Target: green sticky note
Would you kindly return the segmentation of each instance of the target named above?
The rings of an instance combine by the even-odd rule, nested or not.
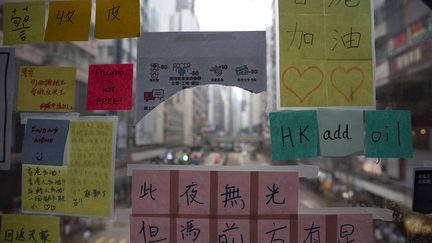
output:
[[[365,111],[365,118],[366,133],[365,138],[365,151],[366,157],[373,158],[410,158],[413,156],[412,145],[411,122],[410,111]]]
[[[326,64],[327,81],[326,85],[327,85],[328,106],[373,106],[375,103],[374,87],[372,65],[372,61],[328,61]]]
[[[324,14],[312,14],[298,15],[282,13],[279,17],[280,61],[283,62],[289,59],[324,59],[325,55],[324,51],[326,42],[324,30]]]
[[[364,134],[363,111],[345,110],[335,110],[319,109],[317,112],[317,116],[319,132],[320,156],[328,156],[341,157],[358,154],[362,154],[364,149]]]
[[[320,14],[324,13],[324,1],[310,0],[279,0],[279,4],[278,5],[279,9],[279,13],[302,14]]]
[[[325,46],[326,59],[331,60],[368,60],[372,59],[372,44],[371,19],[370,14],[333,14],[331,15],[326,15],[325,20]]]
[[[43,42],[44,38],[45,10],[45,1],[35,1],[33,2],[5,3],[3,9],[3,32],[4,30],[3,41],[4,45],[39,43]]]
[[[369,14],[372,12],[371,9],[371,5],[370,0],[324,0],[325,8],[325,13],[328,14],[351,14],[362,13]],[[321,2],[323,1],[319,1],[317,2]]]
[[[318,148],[318,134],[317,115],[316,111],[293,111],[289,112],[274,112],[270,113],[270,124],[272,148],[272,160],[289,160],[301,158],[314,157],[318,156],[317,146]]]

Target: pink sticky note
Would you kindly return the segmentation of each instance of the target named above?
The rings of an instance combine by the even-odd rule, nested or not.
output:
[[[178,210],[179,214],[199,214],[208,215],[210,212],[210,171],[179,171],[178,198],[179,202],[179,206]]]
[[[250,239],[250,224],[249,220],[243,220],[223,219],[219,219],[217,225],[217,242],[251,242]]]
[[[263,215],[268,214],[297,214],[298,210],[298,173],[294,172],[259,172],[258,199],[258,204],[259,214]]]
[[[298,242],[315,242],[326,243],[326,215],[298,215]]]
[[[170,171],[148,170],[133,170],[132,175],[132,210],[133,214],[168,214],[170,211]]]
[[[218,215],[248,215],[250,212],[250,172],[222,172],[222,171],[218,173],[218,185],[217,200],[218,206]]]
[[[140,217],[131,215],[130,220],[130,237],[131,243],[154,242],[170,242],[170,218],[164,217]]]
[[[338,242],[373,242],[373,223],[371,214],[358,214],[344,215],[342,214],[337,216],[337,220],[338,224],[337,229],[337,236]]]
[[[288,220],[258,220],[258,241],[256,242],[290,242],[290,221]]]
[[[206,243],[210,242],[210,226],[209,219],[202,219],[182,218],[177,218],[176,223],[177,221],[177,242],[182,243]]]
[[[105,65],[90,65],[89,72],[87,102],[87,110],[132,110],[132,92],[133,70],[133,64],[107,64]]]

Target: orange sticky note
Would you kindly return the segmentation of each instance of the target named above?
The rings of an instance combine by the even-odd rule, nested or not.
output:
[[[51,1],[49,5],[49,14],[45,37],[45,41],[87,41],[90,27],[91,11],[91,0],[77,0],[73,1]]]
[[[96,0],[96,14],[95,37],[101,39],[124,38],[132,37],[136,37],[140,36],[140,4],[139,0]]]

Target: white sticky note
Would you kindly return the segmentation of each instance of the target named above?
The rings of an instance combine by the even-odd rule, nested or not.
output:
[[[212,84],[230,86],[236,86],[255,93],[266,91],[266,36],[264,30],[255,32],[186,32],[154,33],[143,33],[138,44],[138,57],[136,91],[136,122],[138,122],[156,106],[183,89]]]

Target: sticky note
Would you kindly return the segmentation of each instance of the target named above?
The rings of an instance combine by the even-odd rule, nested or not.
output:
[[[251,201],[250,186],[251,188],[251,176],[249,172],[240,173],[231,171],[218,172],[217,199],[217,209],[219,214],[230,215],[247,215],[250,213]],[[237,195],[233,198],[231,196],[233,195]]]
[[[358,154],[362,154],[364,149],[364,134],[363,111],[347,110],[332,110],[318,109],[317,114],[319,134],[320,156],[331,156],[340,157]]]
[[[371,61],[329,61],[324,65],[327,72],[327,104],[330,106],[374,106],[374,90],[375,88],[373,78],[373,69]]]
[[[211,183],[209,179],[211,175],[210,171],[183,171],[179,173],[178,188],[178,212],[182,214],[190,214],[194,215],[199,214],[210,214],[211,188]]]
[[[287,14],[283,13],[280,17],[281,21],[279,26],[280,30],[280,38],[285,41],[280,42],[280,52],[284,53],[283,57],[280,61],[281,65],[289,60],[304,59],[315,59],[317,60],[324,59],[325,55],[324,49],[326,40],[323,25],[325,19],[323,14],[307,14],[303,15],[295,14]]]
[[[0,106],[0,170],[10,170],[10,162],[12,134],[13,131],[12,126],[12,117],[13,105],[15,97],[15,88],[16,84],[15,75],[15,52],[13,48],[0,48],[0,95],[1,99]]]
[[[332,0],[312,1],[301,0],[289,1],[280,0],[278,8],[279,12],[279,61],[280,79],[278,87],[279,96],[278,109],[288,109],[295,107],[375,107],[374,81],[373,76],[372,34],[373,28],[371,19],[372,13],[369,0],[363,1],[336,1]]]
[[[45,1],[36,1],[32,2],[28,1],[29,2],[11,3],[4,3],[3,8],[3,45],[23,44],[38,43],[43,42],[44,38],[45,16]]]
[[[373,229],[372,214],[342,214],[337,216],[337,241],[333,242],[352,242],[353,239],[358,242],[373,242],[374,238],[373,237]],[[327,227],[333,227],[328,225],[327,225]]]
[[[274,112],[270,113],[270,125],[272,149],[272,160],[289,160],[301,158],[314,157],[318,155],[318,128],[316,111],[294,111],[290,112]]]
[[[170,212],[170,200],[175,200],[170,197],[170,171],[148,171],[140,170],[138,171],[133,171],[132,180],[132,191],[131,195],[132,199],[132,212],[135,214],[144,214],[155,213],[166,214]]]
[[[74,108],[75,87],[76,77],[76,68],[72,67],[59,67],[37,66],[21,66],[19,76],[17,110],[22,111],[51,112],[71,112]]]
[[[109,217],[113,211],[113,140],[114,142],[113,131],[114,126],[112,121],[70,121],[68,140],[69,144],[67,155],[68,161],[68,178],[65,192],[67,199],[67,209],[68,214],[81,215],[88,215]]]
[[[371,19],[370,14],[331,14],[326,16],[325,20],[326,46],[326,58],[330,60],[334,59],[341,60],[370,60],[372,57],[372,45]]]
[[[133,70],[133,64],[108,64],[106,65],[90,65],[89,70],[87,101],[87,110],[128,110],[132,109],[132,92]]]
[[[54,0],[49,2],[49,13],[45,36],[45,41],[49,42],[64,41],[87,41],[89,36],[91,13],[91,0],[74,0],[58,1]]]
[[[414,171],[414,191],[413,196],[412,207],[413,211],[425,214],[429,214],[432,213],[432,203],[431,205],[432,199],[432,169],[421,168]]]
[[[272,219],[268,220],[258,220],[257,224],[257,228],[258,232],[257,231],[258,240],[252,241],[253,242],[273,242],[277,241],[282,242],[292,242],[291,239],[291,224],[290,220],[286,219],[280,219],[278,220]]]
[[[69,125],[69,121],[65,120],[29,119],[27,122],[23,141],[22,156],[21,160],[23,164],[47,165],[58,166],[62,166],[63,164],[64,154]]]
[[[177,242],[190,242],[203,243],[212,242],[210,234],[210,219],[190,218],[177,218],[176,222],[177,232]]]
[[[297,227],[298,233],[298,240],[295,242],[321,242],[321,243],[330,241],[326,241],[327,234],[326,221],[326,215],[300,214],[302,215],[298,215]],[[336,232],[330,232],[335,237]],[[332,227],[335,228],[336,224]]]
[[[341,0],[343,1],[335,0],[324,0],[325,12],[327,14],[343,13],[346,14],[359,14],[357,13],[369,14],[371,11],[371,2],[368,0]]]
[[[1,225],[0,236],[1,242],[10,242],[14,243],[19,242],[29,242],[44,243],[48,242],[53,243],[60,243],[60,217],[46,216],[29,215],[17,214],[6,214],[1,216]]]
[[[249,220],[237,219],[221,219],[217,221],[217,242],[251,242],[250,232],[251,232]]]
[[[365,151],[366,157],[379,158],[410,158],[413,156],[411,126],[411,115],[410,111],[365,111],[365,118],[366,131],[365,136]]]
[[[135,216],[131,215],[130,220],[130,239],[131,243],[143,242],[144,239],[150,242],[171,242],[170,237],[170,217],[162,217],[158,218],[154,217],[143,217]]]
[[[65,213],[66,209],[66,205],[65,188],[67,176],[67,167],[63,166],[48,166],[30,165],[24,164],[22,168],[22,207],[23,211],[56,214]]]
[[[291,63],[287,63],[285,69],[281,72],[280,87],[280,105],[288,107],[311,107],[320,106],[327,103],[326,80],[326,69],[325,62],[321,61],[303,60],[298,60]]]
[[[95,37],[101,39],[124,38],[132,37],[136,37],[140,36],[140,0],[96,0],[96,16],[95,33]]]
[[[287,214],[298,214],[298,173],[294,172],[289,173],[271,172],[258,172],[258,210],[259,214],[268,215],[279,215],[282,211]]]
[[[215,85],[236,86],[254,93],[259,93],[266,90],[266,42],[265,31],[248,31],[246,32],[198,32],[142,33],[138,43],[137,78],[135,101],[135,123],[139,122],[158,105],[183,89],[192,88],[202,85]]]
[[[283,13],[294,14],[322,14],[324,10],[324,1],[319,1],[297,0],[287,1],[283,0],[279,0],[279,5],[278,3],[279,8],[283,10]]]

